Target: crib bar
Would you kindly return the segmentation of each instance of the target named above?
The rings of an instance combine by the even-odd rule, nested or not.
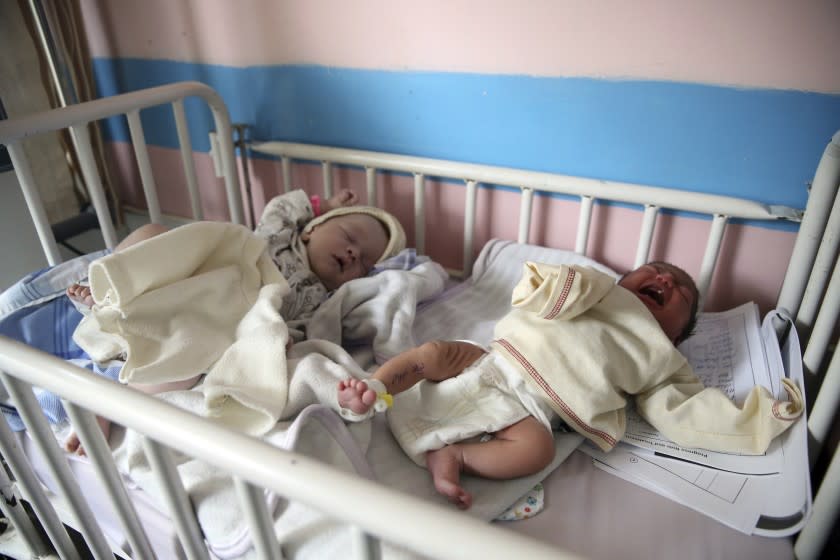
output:
[[[19,446],[14,435],[3,418],[0,422],[0,451],[5,459],[15,479],[22,489],[23,496],[30,503],[53,546],[63,558],[78,558],[78,554],[68,534],[45,493],[41,484]],[[41,535],[27,530],[22,530],[27,542],[34,555],[50,548],[49,544],[42,539]],[[6,374],[0,372],[0,377],[6,382]],[[5,508],[4,512],[9,516],[9,510],[18,508]],[[29,522],[28,517],[23,523]]]
[[[479,183],[530,188],[535,190],[581,196],[590,196],[606,200],[642,205],[651,204],[659,207],[712,215],[719,213],[728,215],[733,218],[754,219],[772,219],[791,214],[787,208],[773,207],[754,201],[719,195],[681,191],[677,192],[673,189],[571,176],[552,173],[440,160],[386,153],[282,142],[252,143],[251,148],[258,152],[297,159],[323,161],[362,167],[371,166],[383,170],[414,173],[463,181],[473,180]]]
[[[833,527],[840,513],[840,461],[840,453],[835,453],[831,461],[813,503],[811,518],[799,534],[794,545],[794,556],[799,560],[816,560],[823,558],[822,554],[824,545],[832,533]]]
[[[646,205],[644,210],[642,223],[634,266],[633,268],[637,268],[648,261],[651,244],[657,216],[659,209],[656,205]]]
[[[163,495],[186,555],[191,560],[208,559],[208,550],[203,542],[200,529],[192,511],[191,505],[176,468],[168,450],[162,445],[147,437],[143,437],[142,441],[145,452],[158,483],[163,490]]]
[[[521,189],[522,193],[520,203],[519,227],[517,239],[518,243],[528,243],[530,230],[534,191],[530,188],[526,187]]]
[[[92,458],[92,464],[100,480],[105,487],[124,529],[132,551],[132,555],[138,558],[152,558],[154,554],[150,543],[121,479],[113,460],[113,455],[93,414],[68,401],[63,401],[64,406],[73,427],[78,434],[87,455]]]
[[[812,273],[806,285],[802,303],[797,314],[797,320],[803,324],[816,327],[814,322],[820,310],[823,296],[834,262],[837,257],[840,246],[840,196],[836,196],[833,207],[825,227],[817,252],[812,269]]]
[[[55,265],[61,263],[62,259],[39,192],[21,143],[13,142],[6,145],[22,189],[27,206],[32,217],[43,250],[49,265]]]
[[[287,157],[283,157],[281,160],[281,166],[283,182],[283,186],[284,192],[290,192],[292,183],[291,176],[291,160]]]
[[[818,165],[810,190],[803,220],[796,238],[793,251],[776,305],[787,311],[790,316],[796,318],[797,327],[805,334],[810,330],[811,325],[800,321],[798,314],[801,305],[808,305],[803,296],[823,232],[828,219],[829,211],[833,207],[840,181],[840,131],[838,131],[826,147]]]
[[[22,505],[21,499],[15,490],[14,484],[7,474],[5,468],[0,468],[0,497],[3,501],[3,513],[9,521],[15,530],[19,532],[23,540],[33,557],[42,557],[52,552],[52,548],[39,534]]]
[[[250,229],[254,229],[256,223],[254,213],[254,205],[252,196],[251,183],[247,150],[247,143],[245,139],[247,124],[238,123],[231,125],[236,132],[236,139],[233,143],[234,150],[239,148],[241,167],[242,165],[241,173],[243,181],[241,192],[241,196],[244,201],[244,206],[249,210],[245,216],[245,224]],[[234,171],[238,175],[240,172],[237,166]]]
[[[580,206],[578,226],[576,237],[575,252],[581,255],[586,255],[586,249],[588,244],[588,240],[594,199],[590,196],[582,196],[580,202]]]
[[[818,376],[825,355],[828,350],[830,342],[835,333],[834,327],[840,314],[840,260],[837,260],[825,296],[814,324],[814,328],[803,355],[803,365],[809,376]]]
[[[717,214],[713,219],[710,230],[697,284],[700,300],[702,302],[708,292],[714,272],[719,254],[723,236],[728,221],[728,217],[723,215]],[[697,306],[702,310],[702,303]]]
[[[180,99],[173,102],[172,105],[185,175],[191,206],[192,216],[197,220],[203,220],[203,211],[201,207],[197,177],[194,164],[192,146],[189,134],[189,128],[187,123],[183,100]]]
[[[811,410],[808,416],[808,428],[810,436],[809,449],[810,464],[812,468],[819,457],[820,452],[829,435],[835,415],[840,405],[840,392],[838,388],[840,384],[840,352],[835,351],[831,359],[823,380],[822,387],[813,403]]]
[[[131,137],[137,163],[139,170],[151,222],[159,224],[162,223],[162,218],[159,201],[157,195],[157,190],[146,143],[141,120],[140,119],[139,110],[126,112]]]
[[[208,135],[209,141],[209,148],[211,157],[213,164],[213,169],[215,177],[220,178],[224,176],[222,168],[222,163],[219,155],[220,147],[218,141],[218,134],[212,130]]]
[[[350,557],[360,560],[381,560],[381,550],[379,540],[367,533],[357,526],[353,526],[354,531],[353,542],[353,553]]]
[[[84,536],[87,545],[97,560],[112,560],[113,553],[81,492],[73,476],[63,452],[59,448],[54,435],[30,387],[24,382],[3,373],[2,378],[5,386],[12,398],[21,417],[46,461],[52,476],[59,486],[63,496],[70,506],[79,525],[79,529]]]
[[[282,554],[277,538],[275,534],[265,500],[265,492],[234,475],[233,479],[235,488],[246,517],[253,539],[257,557],[261,559],[282,560]]]
[[[414,204],[415,226],[415,247],[418,254],[425,254],[425,176],[420,173],[414,173]]]
[[[377,206],[377,195],[376,180],[377,170],[373,167],[365,167],[366,179],[367,204],[371,206]]]
[[[413,496],[395,492],[376,483],[299,454],[282,450],[262,441],[212,423],[139,391],[130,391],[77,366],[0,336],[0,367],[23,380],[64,396],[83,407],[132,429],[142,429],[144,434],[182,452],[236,473],[244,479],[320,510],[342,521],[351,521],[372,534],[435,558],[456,558],[461,547],[453,549],[453,543],[458,543],[477,557],[527,557],[537,559],[575,558],[570,554],[533,539],[494,528],[461,512],[447,510]],[[405,518],[405,511],[411,511],[411,523],[394,523],[395,519]],[[226,446],[207,445],[215,441],[226,441]],[[341,501],[333,499],[336,494],[342,495]]]
[[[330,199],[333,195],[333,182],[332,163],[328,161],[323,161],[321,165],[322,165],[322,171],[324,194],[325,198]]]
[[[102,235],[107,247],[112,249],[117,245],[118,240],[106,199],[92,149],[90,134],[86,124],[81,124],[70,128],[74,136],[81,169],[95,210]]]
[[[467,278],[472,272],[475,257],[474,252],[474,244],[476,212],[477,182],[470,180],[466,181],[465,202],[464,227],[463,260],[463,278]]]
[[[240,188],[238,169],[236,163],[231,122],[226,106],[222,100],[217,103],[210,96],[203,96],[211,109],[218,134],[218,141],[221,154],[223,175],[231,219],[233,223],[241,225],[245,223],[242,202],[243,193]]]

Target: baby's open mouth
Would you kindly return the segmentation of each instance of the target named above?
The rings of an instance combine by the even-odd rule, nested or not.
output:
[[[344,266],[344,262],[340,257],[336,256],[333,257],[336,262],[338,266],[340,271],[343,272]]]
[[[661,306],[664,304],[664,292],[660,287],[653,285],[641,287],[639,293],[646,296],[654,301]]]

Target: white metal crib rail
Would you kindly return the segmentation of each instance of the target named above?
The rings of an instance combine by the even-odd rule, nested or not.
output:
[[[86,449],[106,471],[102,476],[113,489],[113,500],[137,558],[153,558],[131,502],[125,497],[104,438],[95,421],[94,412],[145,434],[144,444],[160,484],[169,489],[170,511],[188,558],[208,558],[208,554],[168,448],[199,458],[234,473],[237,489],[260,558],[281,558],[279,546],[270,527],[270,518],[260,488],[268,488],[289,499],[299,501],[370,533],[434,558],[459,558],[466,549],[474,558],[575,558],[545,544],[499,529],[455,511],[451,511],[344,472],[307,457],[273,447],[267,443],[214,424],[153,397],[121,386],[69,363],[0,336],[0,371],[0,377],[11,393],[29,429],[49,462],[81,527],[81,531],[97,560],[114,558],[69,471],[67,462],[28,385],[40,386],[62,396],[72,405],[67,409]],[[16,477],[62,558],[78,558],[77,554],[34,476],[23,471],[26,462],[4,422],[0,422],[0,448],[11,464]],[[356,558],[377,558],[374,545],[360,532]],[[410,523],[397,521],[410,517]]]
[[[242,202],[233,147],[232,132],[228,110],[222,98],[211,88],[199,82],[183,82],[119,95],[0,122],[0,143],[7,146],[45,254],[50,265],[58,264],[62,260],[36,184],[21,143],[27,137],[68,128],[78,154],[81,168],[107,247],[112,248],[118,243],[94,157],[88,126],[90,122],[121,115],[126,117],[151,221],[161,224],[162,215],[158,201],[157,190],[140,117],[142,109],[168,104],[172,106],[194,219],[202,219],[198,186],[183,99],[194,96],[203,99],[210,108],[219,137],[222,174],[224,178],[232,223],[243,224]]]
[[[586,254],[593,205],[596,200],[619,202],[644,206],[644,213],[634,266],[639,266],[648,260],[656,219],[661,209],[685,211],[713,216],[698,283],[701,297],[706,294],[713,274],[726,224],[731,219],[775,220],[780,219],[799,220],[803,214],[800,210],[783,206],[770,206],[751,200],[635,184],[485,165],[447,161],[385,153],[282,142],[261,142],[250,145],[253,150],[281,158],[284,189],[289,190],[291,183],[291,160],[296,159],[320,161],[323,169],[324,192],[328,198],[332,193],[332,164],[343,164],[365,168],[368,203],[376,206],[376,174],[378,170],[408,173],[414,175],[415,246],[421,254],[425,248],[425,226],[424,189],[426,176],[461,181],[466,183],[463,252],[463,276],[469,276],[474,258],[474,232],[477,185],[481,183],[513,187],[521,190],[518,235],[518,242],[528,243],[531,220],[534,191],[579,196],[581,201],[575,251],[580,254]]]

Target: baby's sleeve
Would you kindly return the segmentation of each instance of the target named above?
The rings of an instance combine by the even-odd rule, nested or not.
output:
[[[614,278],[592,268],[574,265],[554,265],[529,262],[525,262],[522,278],[513,290],[511,303],[513,307],[533,313],[542,318],[549,320],[568,320],[582,313],[600,301],[615,285]]]
[[[298,189],[277,196],[271,199],[264,209],[261,217],[254,232],[263,237],[283,231],[301,230],[315,215],[309,197],[303,190]]]
[[[692,371],[690,365],[686,364],[665,382],[637,396],[636,401],[638,412],[664,435],[679,445],[708,449],[714,451],[759,454],[764,453],[772,440],[792,425],[794,420],[800,416],[804,408],[801,391],[791,380],[784,378],[782,382],[790,400],[786,401],[777,400],[763,386],[755,386],[750,392],[742,405],[738,405],[719,389],[705,387]]]

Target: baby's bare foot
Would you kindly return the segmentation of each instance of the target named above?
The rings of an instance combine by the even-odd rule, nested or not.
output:
[[[375,391],[369,389],[365,382],[354,378],[340,381],[338,385],[338,402],[341,407],[352,410],[355,414],[364,414],[371,408],[376,401],[377,397]]]
[[[74,284],[66,290],[67,295],[70,299],[88,307],[93,306],[95,302],[92,297],[90,287],[78,284]]]
[[[450,445],[437,450],[427,452],[426,457],[427,468],[431,473],[436,490],[442,495],[446,497],[460,509],[465,510],[471,507],[472,499],[471,494],[460,486],[460,474],[462,466],[460,450],[456,446]]]
[[[77,433],[73,430],[64,442],[64,447],[65,451],[81,456],[87,456],[86,452]],[[97,416],[96,419],[107,443],[110,434],[111,422],[104,418]]]

